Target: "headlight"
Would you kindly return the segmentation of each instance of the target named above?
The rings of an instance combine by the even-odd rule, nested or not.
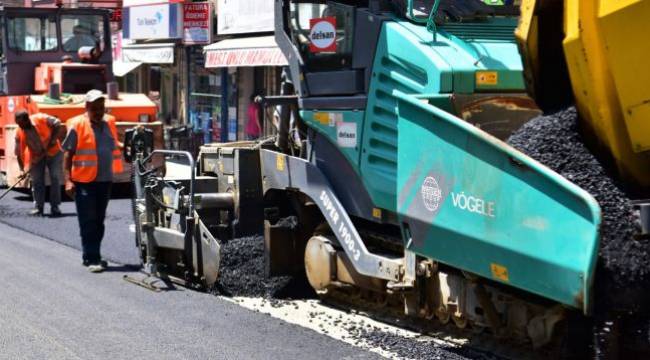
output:
[[[139,114],[138,118],[139,122],[145,123],[149,122],[149,114]]]

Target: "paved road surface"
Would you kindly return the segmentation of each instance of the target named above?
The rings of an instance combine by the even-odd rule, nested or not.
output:
[[[80,238],[75,206],[73,201],[64,201],[60,207],[65,217],[57,218],[52,218],[48,216],[43,218],[31,217],[26,214],[34,206],[28,193],[13,191],[0,201],[0,222],[2,222],[48,239],[77,249],[81,248]],[[125,193],[129,186],[125,184],[114,185],[113,198],[110,202],[107,210],[106,231],[102,246],[102,254],[105,259],[121,264],[140,265],[139,255],[135,247],[134,235],[129,229],[129,225],[133,223],[130,197],[129,199]],[[182,174],[188,171],[188,167],[181,162],[167,159],[167,174]],[[46,215],[50,211],[48,203],[45,207]],[[1,187],[0,192],[5,191]]]
[[[188,359],[287,359],[316,359],[329,358],[365,359],[377,356],[311,331],[243,308],[213,296],[180,288],[156,294],[123,281],[124,267],[116,267],[102,274],[91,274],[79,264],[79,251],[0,223],[0,282],[4,285],[0,297],[0,358],[68,359],[133,358]],[[70,238],[76,238],[76,228],[69,226]],[[8,221],[3,214],[2,221]]]
[[[0,222],[2,222],[59,243],[79,249],[81,245],[80,241],[79,230],[74,202],[70,201],[64,202],[61,207],[64,217],[58,218],[42,217],[44,218],[32,217],[25,215],[33,207],[30,197],[25,194],[17,192],[12,192],[0,201]],[[135,246],[133,234],[129,231],[129,226],[132,222],[131,204],[130,199],[111,199],[107,213],[106,232],[102,247],[102,255],[109,260],[122,264],[139,264],[139,259]],[[45,212],[49,214],[49,205],[45,205]]]
[[[458,352],[443,344],[424,344],[418,340],[405,340],[418,334],[403,335],[403,330],[388,326],[384,333],[399,334],[401,340],[394,343],[393,337],[378,343],[362,340],[361,344],[351,330],[340,326],[335,318],[351,318],[345,321],[366,327],[370,324],[378,329],[386,327],[361,316],[353,316],[307,300],[299,300],[267,309],[265,299],[250,298],[238,306],[221,298],[182,289],[164,294],[156,294],[121,280],[122,272],[134,268],[129,266],[94,277],[81,267],[80,238],[74,203],[69,201],[62,204],[63,218],[39,218],[26,215],[32,205],[30,197],[15,191],[0,201],[0,281],[5,280],[7,295],[0,291],[0,360],[5,354],[18,355],[39,358],[45,353],[47,358],[102,357],[124,358],[130,354],[159,354],[163,357],[236,358],[369,358],[378,356],[363,349],[392,356],[412,347],[423,350],[406,352],[414,358],[430,357],[434,352],[440,358],[459,358]],[[116,264],[140,265],[132,234],[128,229],[132,221],[130,199],[114,197],[109,204],[102,255]],[[316,318],[299,315],[301,307],[320,315]],[[274,318],[254,312],[249,309],[269,314]]]

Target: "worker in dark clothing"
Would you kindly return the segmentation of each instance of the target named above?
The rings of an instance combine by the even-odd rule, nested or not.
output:
[[[32,192],[35,206],[30,212],[31,215],[42,216],[44,212],[44,206],[46,194],[46,181],[45,174],[47,169],[50,176],[50,196],[51,216],[56,217],[62,215],[59,207],[61,200],[61,176],[63,155],[61,151],[60,140],[65,134],[65,129],[60,120],[55,117],[41,113],[30,115],[24,110],[18,110],[15,115],[15,120],[19,128],[16,134],[15,145],[15,153],[21,171],[28,171],[31,177]]]
[[[66,52],[76,52],[82,47],[88,46],[95,47],[97,43],[98,39],[92,35],[90,30],[81,25],[77,25],[73,27],[73,35],[69,38],[63,43],[63,47]]]
[[[122,171],[121,154],[120,150],[121,144],[118,139],[115,118],[105,113],[105,99],[100,90],[90,90],[85,97],[85,113],[73,118],[68,121],[68,133],[62,147],[65,151],[64,160],[65,188],[67,194],[75,199],[81,236],[83,265],[88,267],[91,272],[102,272],[106,266],[106,262],[102,260],[100,251],[101,243],[104,233],[104,221],[114,174]]]

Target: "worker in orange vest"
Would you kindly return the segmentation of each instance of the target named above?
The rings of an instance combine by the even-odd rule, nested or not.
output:
[[[61,200],[61,183],[62,155],[60,141],[65,134],[65,128],[57,118],[46,114],[38,113],[29,116],[25,110],[18,110],[15,115],[15,120],[19,128],[16,134],[15,153],[21,171],[29,171],[31,177],[33,198],[35,207],[30,211],[30,215],[43,216],[46,190],[45,172],[47,168],[50,175],[50,196],[51,216],[56,217],[62,215],[59,207]]]
[[[121,149],[122,145],[119,141],[114,117],[106,114],[105,107],[105,98],[100,90],[90,90],[85,97],[85,113],[67,121],[68,133],[63,143],[65,187],[66,193],[75,199],[82,244],[82,255],[83,265],[88,267],[91,272],[102,272],[107,266],[106,262],[102,260],[100,249],[104,233],[104,220],[110,196],[113,175],[123,171]]]

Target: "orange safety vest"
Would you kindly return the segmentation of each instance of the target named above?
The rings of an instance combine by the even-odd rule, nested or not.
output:
[[[51,136],[51,129],[48,123],[49,114],[37,113],[30,116],[30,119],[44,147],[46,146]],[[31,164],[32,156],[31,149],[28,148],[27,144],[25,131],[19,128],[17,132],[17,136],[20,142],[20,150],[23,162],[28,168]],[[55,143],[50,148],[46,149],[47,156],[54,156],[62,149],[58,138]]]
[[[74,129],[77,135],[77,145],[75,153],[72,158],[71,180],[77,182],[86,183],[93,182],[97,176],[98,168],[97,145],[90,120],[85,113],[69,120],[72,129]],[[123,171],[122,156],[119,146],[118,135],[115,118],[109,115],[105,115],[104,118],[109,128],[115,144],[115,148],[113,152],[112,170],[114,175]]]

